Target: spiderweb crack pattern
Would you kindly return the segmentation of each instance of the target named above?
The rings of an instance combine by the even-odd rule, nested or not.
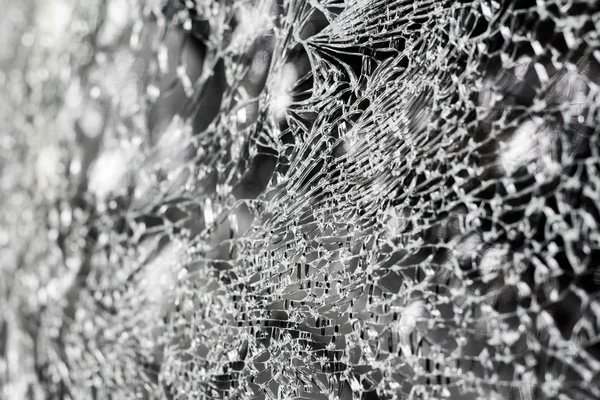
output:
[[[328,399],[592,399],[600,397],[600,320],[599,151],[600,7],[593,1],[288,0],[40,1],[5,5],[6,53],[0,52],[1,117],[0,194],[0,394],[7,398]]]

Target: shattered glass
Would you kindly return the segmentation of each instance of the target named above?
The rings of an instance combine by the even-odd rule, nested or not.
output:
[[[0,399],[134,399],[600,399],[600,4],[593,0],[86,0],[0,1],[0,282]]]

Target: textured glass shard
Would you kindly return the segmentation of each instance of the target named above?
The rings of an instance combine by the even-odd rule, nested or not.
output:
[[[213,0],[45,0],[13,2],[0,0],[0,275],[0,398],[15,399],[523,399],[600,399],[600,112],[600,4],[582,0],[429,0]]]

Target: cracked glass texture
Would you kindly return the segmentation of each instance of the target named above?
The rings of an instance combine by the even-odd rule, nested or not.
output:
[[[0,372],[0,399],[366,399],[600,399],[600,127],[600,4],[593,0],[415,0],[220,0],[62,0],[0,1]]]

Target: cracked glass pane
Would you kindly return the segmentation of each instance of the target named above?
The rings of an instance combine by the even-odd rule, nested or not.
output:
[[[0,0],[0,290],[0,397],[10,399],[318,399],[600,399],[600,4],[584,0],[87,0]]]

